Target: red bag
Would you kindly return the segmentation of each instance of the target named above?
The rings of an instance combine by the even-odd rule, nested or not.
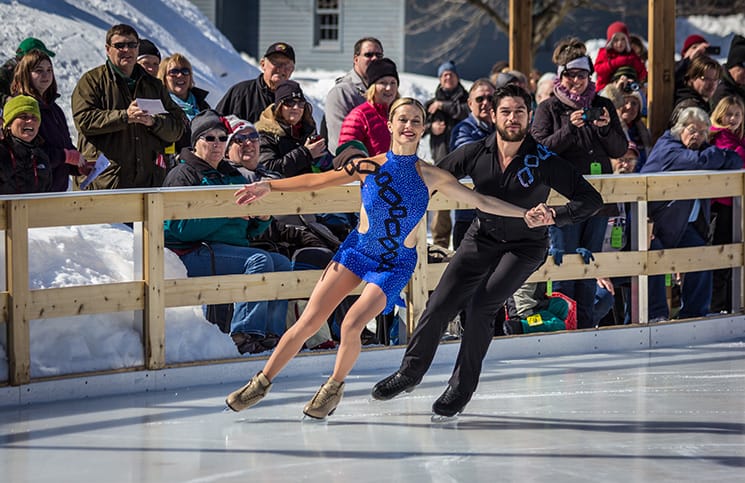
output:
[[[562,299],[566,301],[568,305],[568,314],[565,321],[566,329],[569,330],[577,330],[577,324],[576,301],[562,293],[556,292],[552,292],[551,297],[557,297]]]

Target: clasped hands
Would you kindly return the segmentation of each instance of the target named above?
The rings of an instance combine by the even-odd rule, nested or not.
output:
[[[549,207],[544,203],[540,203],[540,204],[528,210],[524,215],[524,219],[529,228],[535,228],[537,227],[551,225],[555,223],[554,218],[555,214],[554,210]]]

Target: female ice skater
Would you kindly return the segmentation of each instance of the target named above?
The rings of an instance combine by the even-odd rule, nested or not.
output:
[[[360,180],[362,202],[359,225],[346,239],[318,282],[301,317],[283,336],[263,369],[244,386],[228,395],[225,403],[235,412],[257,404],[270,390],[272,380],[328,318],[336,306],[361,282],[367,282],[360,296],[347,313],[341,325],[341,339],[333,373],[304,408],[304,415],[321,420],[334,411],[342,398],[344,382],[361,352],[360,334],[366,323],[382,311],[390,312],[398,300],[401,291],[410,279],[416,264],[416,228],[425,214],[430,196],[436,191],[486,212],[507,217],[523,218],[529,228],[553,224],[553,217],[544,203],[527,210],[493,197],[482,195],[463,186],[450,173],[420,160],[416,154],[419,142],[424,132],[425,110],[416,99],[400,98],[391,105],[387,124],[392,137],[391,150],[371,158],[357,158],[348,160],[337,170],[276,180],[262,181],[248,185],[236,192],[236,203],[246,205],[274,191],[310,191]]]

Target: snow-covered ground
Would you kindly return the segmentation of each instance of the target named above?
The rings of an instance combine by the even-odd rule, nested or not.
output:
[[[0,0],[0,59],[10,57],[21,40],[29,36],[40,38],[56,55],[53,61],[61,98],[59,102],[67,114],[71,127],[69,99],[77,80],[83,73],[105,61],[105,32],[113,24],[126,23],[135,27],[141,37],[151,39],[165,56],[177,52],[184,54],[193,64],[196,85],[210,91],[209,101],[213,106],[233,83],[258,76],[257,61],[235,51],[225,37],[187,0]],[[37,377],[143,364],[141,329],[130,313],[111,314],[31,321],[31,376]],[[33,288],[54,287],[132,280],[134,272],[132,231],[121,225],[101,225],[31,230],[30,235],[30,281]],[[166,355],[168,362],[235,357],[237,353],[230,339],[203,318],[199,306],[167,310]],[[745,15],[720,18],[695,18],[677,21],[677,46],[690,33],[703,32],[713,45],[722,45],[722,58],[726,58],[732,32],[745,34]],[[300,70],[294,74],[313,104],[315,119],[320,120],[325,94],[342,71]],[[437,78],[401,73],[401,94],[425,100],[434,94]],[[185,277],[185,270],[178,258],[169,251],[166,255],[166,277]],[[0,331],[0,380],[7,378],[6,329]],[[427,157],[428,151],[424,142],[421,156]],[[599,41],[590,46],[596,51]]]

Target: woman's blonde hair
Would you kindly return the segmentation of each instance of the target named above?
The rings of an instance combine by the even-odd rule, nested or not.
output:
[[[168,71],[175,66],[183,66],[188,68],[191,72],[189,76],[189,84],[188,89],[192,89],[194,86],[194,80],[192,64],[183,54],[175,53],[163,59],[159,67],[157,78],[160,79],[164,86],[168,87],[166,80]]]
[[[365,93],[365,97],[367,101],[372,102],[373,104],[376,91],[376,84],[374,83],[369,86],[368,87]],[[398,84],[397,86],[396,99],[400,99],[400,94],[398,91]]]
[[[712,125],[719,128],[728,128],[724,124],[723,119],[726,112],[730,107],[735,106],[739,108],[743,117],[735,133],[741,140],[745,135],[745,105],[739,97],[730,95],[731,96],[726,96],[721,99],[712,112],[711,117]]]
[[[409,97],[401,97],[397,99],[390,105],[388,115],[388,121],[392,121],[393,119],[394,112],[399,108],[406,105],[412,105],[420,110],[422,114],[422,121],[426,120],[427,115],[424,107],[421,102],[416,99]]]

